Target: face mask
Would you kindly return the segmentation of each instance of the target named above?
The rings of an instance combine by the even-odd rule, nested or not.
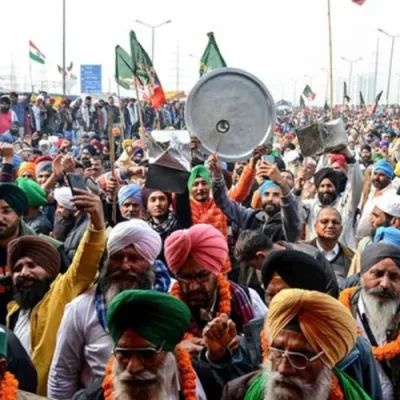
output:
[[[5,113],[9,111],[9,106],[7,105],[2,105],[0,108],[1,112]]]

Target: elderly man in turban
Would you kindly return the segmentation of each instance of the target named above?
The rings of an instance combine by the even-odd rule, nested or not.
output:
[[[400,251],[399,247],[384,243],[370,244],[361,255],[361,288],[357,287],[347,289],[341,293],[340,299],[351,311],[363,336],[370,342],[377,363],[384,399],[396,399],[400,397],[400,327],[399,323],[400,317],[399,311],[400,301]]]
[[[260,229],[275,242],[281,240],[295,241],[299,238],[301,231],[301,225],[294,196],[290,192],[289,188],[282,177],[276,164],[265,164],[264,168],[266,175],[269,179],[262,184],[259,189],[263,210],[255,210],[251,208],[246,208],[227,197],[225,187],[221,173],[221,165],[219,157],[215,155],[210,163],[210,168],[213,175],[213,196],[216,203],[223,213],[227,217],[241,230],[250,229],[256,230]]]
[[[9,312],[7,318],[8,325],[14,332],[30,355],[38,374],[38,393],[45,395],[47,390],[47,380],[51,362],[56,343],[56,336],[64,311],[65,305],[91,286],[97,272],[98,265],[103,252],[105,241],[105,232],[103,211],[99,198],[80,190],[72,200],[75,206],[83,213],[89,213],[90,223],[71,264],[67,272],[60,275],[60,256],[56,249],[46,240],[35,236],[24,236],[11,241],[8,245],[8,264],[11,270],[14,289],[14,302],[9,305]]]
[[[335,171],[331,168],[321,168],[314,176],[314,182],[317,188],[317,198],[310,200],[302,200],[302,192],[306,181],[300,177],[296,180],[294,191],[299,207],[303,207],[305,211],[302,216],[307,226],[306,236],[306,240],[310,241],[316,236],[314,228],[319,213],[322,208],[328,205],[337,209],[341,215],[343,228],[339,241],[353,250],[356,246],[355,237],[354,220],[361,197],[362,193],[363,180],[359,164],[358,164],[347,147],[342,153],[347,164],[347,176],[341,172]]]
[[[246,382],[246,388],[241,387],[234,381],[227,384],[222,399],[227,400],[245,399],[250,400],[275,400],[279,399],[292,400],[305,400],[309,399],[328,400],[332,398],[341,398],[345,400],[367,400],[371,399],[359,384],[349,376],[335,367],[337,363],[350,353],[356,342],[356,323],[347,309],[337,300],[328,295],[319,292],[296,289],[286,289],[277,294],[272,301],[265,324],[265,331],[263,336],[264,364],[264,370]]]
[[[49,397],[61,400],[71,399],[74,393],[82,386],[88,387],[94,379],[99,378],[103,373],[113,348],[113,343],[106,326],[106,312],[114,297],[125,290],[132,289],[167,291],[170,283],[169,275],[160,275],[161,270],[157,258],[161,250],[161,240],[159,235],[145,222],[138,218],[117,224],[112,230],[107,241],[107,257],[101,266],[99,278],[96,284],[77,298],[67,306],[61,323],[55,352],[49,378],[48,389]],[[162,282],[163,277],[166,281]]]
[[[118,202],[120,210],[122,216],[125,220],[129,220],[135,218],[140,218],[142,204],[141,201],[141,197],[142,187],[137,184],[129,184],[121,187],[118,193]]]
[[[97,381],[92,387],[76,394],[73,400],[106,398],[163,400],[168,399],[191,399],[206,400],[207,396],[186,352],[181,349],[179,344],[188,328],[190,323],[190,312],[187,306],[181,301],[171,296],[151,291],[135,290],[127,290],[115,297],[107,311],[107,325],[111,336],[113,347],[113,353],[105,371],[105,377],[101,381]]]
[[[18,170],[18,177],[22,177],[24,178],[36,180],[36,166],[34,162],[22,162]]]
[[[27,197],[28,201],[28,207],[24,213],[24,220],[28,226],[34,230],[38,234],[48,235],[52,229],[52,225],[40,208],[47,206],[47,192],[37,183],[31,179],[19,178],[16,181],[17,185],[23,190]]]
[[[362,211],[362,215],[359,222],[357,232],[357,238],[360,239],[370,236],[373,228],[370,221],[371,214],[382,196],[386,193],[391,196],[396,196],[396,191],[392,184],[392,180],[394,176],[394,169],[392,165],[385,160],[380,160],[372,167],[372,186]]]
[[[222,233],[212,226],[204,224],[197,224],[186,230],[178,230],[171,234],[165,241],[165,257],[169,268],[177,280],[171,289],[171,293],[185,302],[191,310],[192,322],[185,346],[194,356],[202,349],[201,342],[197,339],[201,338],[204,327],[217,316],[222,313],[229,315],[237,327],[238,332],[242,332],[242,327],[255,317],[263,317],[267,311],[259,296],[253,289],[246,289],[226,279],[221,272],[228,255],[228,247],[227,242]]]

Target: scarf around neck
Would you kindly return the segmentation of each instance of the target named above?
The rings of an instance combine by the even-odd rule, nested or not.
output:
[[[344,400],[371,400],[370,396],[369,396],[355,380],[345,373],[340,371],[335,367],[333,371],[339,381],[340,387],[343,393]],[[258,377],[253,381],[246,393],[244,400],[264,400],[264,391],[266,375],[265,373],[260,373]]]
[[[161,235],[165,234],[169,234],[176,230],[177,226],[177,221],[175,216],[173,212],[169,211],[167,219],[160,224],[155,223],[154,219],[152,217],[147,221],[151,228]]]

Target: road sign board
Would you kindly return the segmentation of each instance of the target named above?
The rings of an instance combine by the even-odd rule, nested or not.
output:
[[[80,71],[81,73],[81,93],[102,93],[102,65],[81,65]]]

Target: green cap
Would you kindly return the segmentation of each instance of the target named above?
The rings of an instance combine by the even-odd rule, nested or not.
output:
[[[158,347],[162,345],[164,350],[169,351],[173,351],[175,347],[182,339],[189,327],[191,315],[190,311],[186,304],[180,300],[170,295],[151,290],[125,290],[114,298],[109,305],[107,312],[107,327],[114,342],[116,345],[126,330],[130,329],[143,338]]]
[[[7,348],[8,350],[7,341],[7,336],[8,338],[7,332],[3,329],[5,328],[0,328],[0,355],[2,355],[7,358]]]

